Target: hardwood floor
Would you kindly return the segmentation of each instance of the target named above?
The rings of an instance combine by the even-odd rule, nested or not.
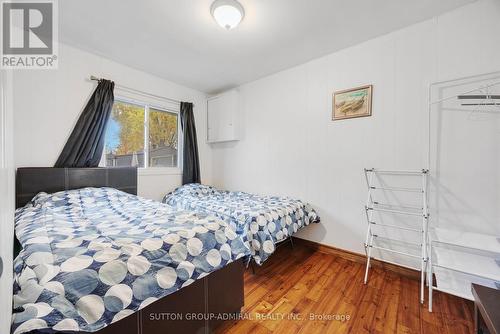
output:
[[[473,307],[472,302],[438,292],[434,296],[434,313],[428,313],[427,304],[421,306],[418,300],[419,282],[392,272],[376,268],[372,269],[368,285],[363,285],[364,265],[311,249],[302,245],[296,245],[292,252],[289,245],[284,245],[267,261],[263,267],[257,268],[254,275],[250,269],[245,272],[245,302],[242,319],[227,322],[218,329],[217,333],[284,333],[288,334],[299,333],[427,333],[451,334],[473,333]]]

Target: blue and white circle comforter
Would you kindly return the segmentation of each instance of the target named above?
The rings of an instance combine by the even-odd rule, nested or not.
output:
[[[319,222],[320,218],[310,205],[299,200],[287,197],[271,196],[265,196],[241,192],[222,191],[210,186],[194,183],[181,186],[164,197],[163,202],[179,209],[203,211],[216,216],[228,222],[238,234],[247,235],[254,260],[258,264],[262,264],[274,252],[276,243],[284,240],[302,228],[312,223]]]
[[[34,330],[49,331],[96,331],[141,309],[158,299],[170,294],[239,258],[250,255],[249,243],[245,235],[239,235],[224,221],[206,213],[178,210],[161,203],[145,199],[110,188],[86,188],[50,194],[40,193],[28,205],[16,211],[15,224],[16,234],[23,248],[14,263],[14,310],[12,332],[18,334]]]

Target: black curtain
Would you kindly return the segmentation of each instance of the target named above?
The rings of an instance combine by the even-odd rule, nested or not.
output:
[[[180,109],[181,124],[183,132],[183,169],[182,184],[195,183],[200,183],[200,170],[195,123],[193,111],[193,104],[188,102],[181,102]]]
[[[54,167],[98,167],[103,152],[106,126],[110,115],[114,100],[114,82],[101,79],[79,118]]]

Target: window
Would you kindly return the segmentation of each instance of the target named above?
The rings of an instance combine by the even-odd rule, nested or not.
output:
[[[115,100],[106,130],[105,145],[105,165],[109,167],[114,166],[134,166],[143,168],[154,167],[178,167],[178,113],[145,104],[128,102],[123,100]]]

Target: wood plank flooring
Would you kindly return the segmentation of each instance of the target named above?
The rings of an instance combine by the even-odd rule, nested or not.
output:
[[[292,252],[290,245],[282,245],[277,251],[262,267],[257,268],[254,275],[250,269],[245,272],[245,303],[242,320],[227,321],[216,333],[283,333],[287,334],[300,333],[376,333],[466,334],[473,333],[473,306],[472,302],[438,292],[434,296],[434,313],[428,313],[427,304],[422,306],[419,302],[419,282],[392,272],[376,268],[371,271],[368,285],[363,284],[364,268],[362,264],[343,259],[334,255],[323,253],[301,245],[296,245]]]

